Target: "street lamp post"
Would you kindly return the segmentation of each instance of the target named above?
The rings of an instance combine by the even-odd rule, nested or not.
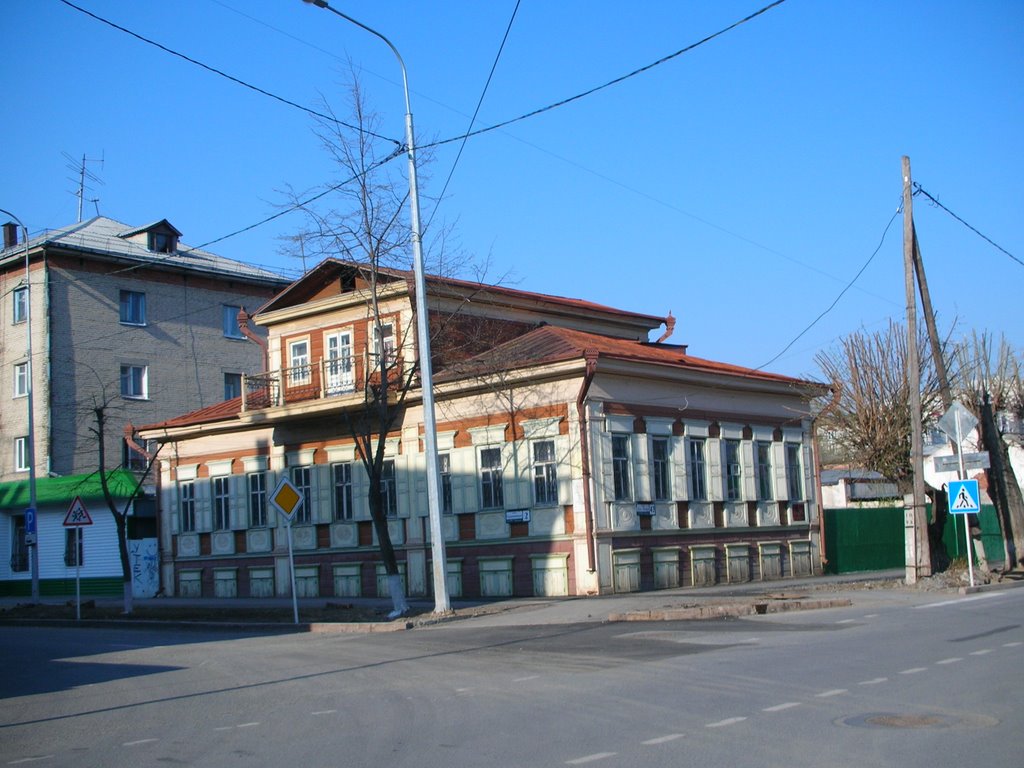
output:
[[[435,613],[446,613],[451,610],[447,587],[445,549],[440,510],[439,467],[438,463],[435,413],[433,391],[427,302],[422,250],[418,187],[417,182],[413,122],[406,69],[403,59],[394,45],[381,33],[330,6],[326,0],[303,0],[306,2],[329,11],[374,35],[386,43],[396,57],[401,68],[406,111],[405,118],[406,149],[408,158],[414,279],[417,308],[417,335],[424,417],[424,439],[427,468],[428,511],[430,526],[433,583],[435,599]]]
[[[8,211],[0,208],[0,212],[10,217],[21,227],[24,246],[26,305],[26,344],[27,366],[27,436],[26,457],[29,470],[29,505],[26,511],[26,535],[29,552],[31,579],[31,597],[34,602],[38,602],[40,596],[39,583],[38,527],[38,514],[36,506],[36,484],[33,385],[34,372],[32,336],[32,302],[30,272],[30,261],[28,231],[20,219]]]

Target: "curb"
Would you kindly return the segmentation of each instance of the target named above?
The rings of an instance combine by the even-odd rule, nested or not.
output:
[[[852,599],[837,599],[767,602],[761,601],[748,603],[720,604],[708,606],[667,609],[610,614],[608,618],[608,622],[645,621],[665,621],[727,618],[802,610],[811,610],[852,606]]]

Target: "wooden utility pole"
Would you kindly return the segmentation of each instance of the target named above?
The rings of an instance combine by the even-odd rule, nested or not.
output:
[[[940,389],[940,394],[945,411],[952,406],[952,395],[945,361],[943,357],[941,344],[938,334],[934,311],[932,306],[918,239],[916,233],[916,227],[913,227],[913,258],[918,287],[922,302],[922,308],[928,332],[932,355],[934,361]]]
[[[902,156],[904,230],[903,241],[908,343],[907,348],[907,374],[911,429],[911,463],[913,479],[913,491],[905,524],[905,532],[907,537],[905,578],[908,584],[914,584],[922,577],[931,575],[923,465],[923,435],[920,384],[920,365],[917,342],[914,248],[915,239],[912,206],[912,183],[909,157]]]

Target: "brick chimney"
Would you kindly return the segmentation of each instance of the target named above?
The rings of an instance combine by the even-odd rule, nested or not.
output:
[[[10,248],[18,244],[18,233],[16,223],[12,222],[3,223],[3,246],[5,249]]]

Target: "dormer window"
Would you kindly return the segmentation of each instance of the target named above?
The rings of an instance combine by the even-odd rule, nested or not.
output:
[[[150,231],[148,246],[149,250],[154,252],[170,254],[176,252],[176,238],[172,233],[163,231]]]

